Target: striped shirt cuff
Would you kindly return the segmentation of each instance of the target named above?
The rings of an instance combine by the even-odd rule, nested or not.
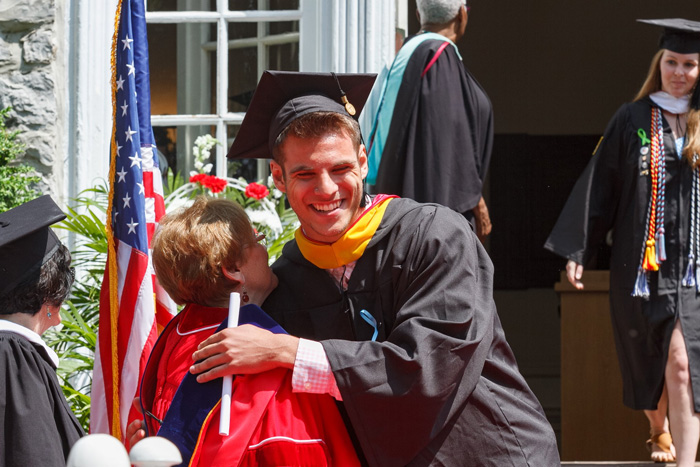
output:
[[[294,392],[300,392],[320,394],[328,394],[332,396],[337,400],[342,400],[341,396],[324,349],[320,342],[300,338],[293,370],[292,385]]]

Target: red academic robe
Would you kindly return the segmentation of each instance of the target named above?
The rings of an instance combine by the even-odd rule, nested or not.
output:
[[[216,329],[204,329],[227,313],[227,309],[202,307],[190,304],[168,324],[152,351],[141,385],[141,402],[145,413],[156,416],[146,416],[147,432],[168,438],[178,446],[183,457],[183,465],[224,466],[264,466],[277,465],[300,466],[359,466],[359,462],[334,400],[328,395],[293,393],[291,383],[292,371],[280,368],[255,375],[236,376],[233,381],[230,420],[230,435],[219,436],[220,403],[222,379],[202,384],[186,371],[192,362],[178,356],[191,354],[199,343],[213,333]],[[277,332],[285,332],[256,305],[241,307],[239,324],[249,323]],[[169,404],[167,400],[169,374],[185,375]],[[195,314],[201,319],[194,319]]]

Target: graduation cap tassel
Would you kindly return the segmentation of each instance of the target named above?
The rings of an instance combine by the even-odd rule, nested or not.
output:
[[[347,112],[351,116],[355,116],[356,112],[355,108],[349,101],[345,93],[342,88],[337,76],[333,71],[331,74],[335,80],[338,86],[339,91],[341,96],[341,101]]]

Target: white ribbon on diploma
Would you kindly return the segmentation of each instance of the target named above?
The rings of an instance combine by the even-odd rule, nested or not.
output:
[[[230,415],[232,388],[232,375],[223,376],[223,382],[221,402],[219,434],[226,437],[229,433],[230,425]],[[235,292],[230,293],[229,309],[227,327],[230,328],[238,326],[240,303],[240,294]]]

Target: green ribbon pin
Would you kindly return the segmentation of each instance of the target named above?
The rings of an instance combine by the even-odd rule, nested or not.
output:
[[[643,146],[651,143],[651,140],[647,137],[646,133],[643,128],[639,128],[637,132],[637,134],[641,140],[641,145]]]

